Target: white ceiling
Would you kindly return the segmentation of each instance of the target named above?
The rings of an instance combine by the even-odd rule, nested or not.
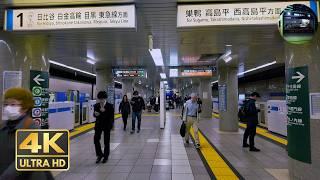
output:
[[[159,74],[164,68],[156,68],[148,51],[148,35],[152,34],[154,41],[154,48],[161,48],[166,66],[172,65],[176,53],[178,56],[178,65],[202,64],[192,59],[203,54],[213,54],[224,53],[226,44],[232,44],[232,52],[238,56],[240,63],[245,63],[245,69],[251,68],[275,60],[279,62],[283,62],[283,41],[280,36],[276,26],[226,26],[199,28],[190,28],[176,29],[177,0],[96,0],[90,1],[86,0],[33,0],[29,1],[19,0],[6,0],[0,2],[0,9],[3,15],[3,9],[10,6],[44,6],[49,5],[74,4],[113,3],[135,3],[137,15],[137,29],[131,30],[116,29],[74,30],[65,30],[28,32],[4,34],[0,32],[0,39],[4,36],[9,36],[22,37],[27,35],[32,36],[37,34],[48,36],[49,50],[49,55],[50,59],[91,72],[91,66],[85,62],[87,55],[87,51],[92,51],[98,62],[97,66],[100,68],[111,66],[123,67],[134,66],[145,67],[149,72],[149,81],[155,83],[160,79]],[[195,0],[178,0],[179,3],[184,2],[198,2]],[[3,19],[0,15],[0,23],[3,24]],[[165,72],[169,72],[166,68]]]

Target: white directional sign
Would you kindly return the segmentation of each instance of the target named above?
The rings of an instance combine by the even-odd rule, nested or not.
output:
[[[109,6],[89,7],[67,8],[54,8],[32,9],[7,9],[5,13],[5,22],[4,29],[8,31],[35,30],[50,30],[59,29],[82,28],[136,28],[135,5],[120,5],[118,6]]]
[[[36,84],[41,85],[41,82],[44,82],[45,80],[40,78],[41,74],[38,75],[33,79]]]
[[[298,71],[297,74],[299,75],[295,76],[292,76],[293,81],[295,79],[297,79],[297,83],[300,83],[305,77],[303,74]]]
[[[221,4],[217,3],[211,4],[187,5],[178,5],[177,22],[177,27],[194,27],[201,26],[224,25],[238,25],[277,24],[280,14],[288,5],[294,4],[303,4],[313,8],[313,6],[317,7],[317,3],[311,3],[311,1],[293,1],[289,2],[274,2],[252,3],[247,2],[245,3],[235,3]]]

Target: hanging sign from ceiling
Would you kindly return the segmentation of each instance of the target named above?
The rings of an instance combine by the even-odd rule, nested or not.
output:
[[[5,13],[5,21],[4,30],[9,31],[37,30],[50,30],[61,29],[84,28],[82,29],[91,28],[136,28],[136,22],[135,5],[122,5],[120,6],[110,6],[88,7],[57,8],[29,9],[7,9]]]
[[[287,6],[292,4],[292,2],[269,2],[265,3],[240,3],[218,4],[212,4],[190,5],[178,5],[177,22],[177,27],[194,27],[203,26],[226,25],[256,25],[277,24],[279,17],[281,13]],[[310,1],[296,1],[293,3],[303,4],[310,7]]]
[[[125,78],[142,77],[146,77],[146,73],[145,70],[141,69],[114,69],[113,71],[114,77],[119,78]]]

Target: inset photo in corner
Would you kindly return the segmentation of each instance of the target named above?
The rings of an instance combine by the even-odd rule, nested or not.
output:
[[[316,34],[318,26],[318,18],[312,9],[305,5],[301,4],[295,4],[287,6],[281,13],[278,25],[281,36],[288,42],[294,44],[303,44],[308,42],[312,40],[313,36]]]

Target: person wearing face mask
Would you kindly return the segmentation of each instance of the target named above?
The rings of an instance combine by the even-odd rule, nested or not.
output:
[[[34,172],[30,171],[26,172],[16,171],[15,166],[15,134],[16,130],[21,129],[36,129],[38,128],[34,123],[31,117],[31,112],[34,105],[33,96],[31,92],[25,89],[21,88],[11,88],[6,91],[4,95],[4,100],[2,118],[4,125],[0,130],[0,142],[1,146],[0,151],[0,179],[30,180],[37,179],[45,180],[54,178],[50,172]]]
[[[106,163],[108,159],[110,151],[110,132],[113,127],[114,121],[114,110],[113,105],[107,102],[107,93],[104,91],[100,91],[97,96],[98,100],[98,103],[94,105],[94,116],[96,119],[95,126],[94,131],[95,129],[94,139],[95,149],[97,158],[96,163],[99,163],[103,157],[102,163]],[[102,152],[100,141],[102,132],[104,133],[104,152]]]

